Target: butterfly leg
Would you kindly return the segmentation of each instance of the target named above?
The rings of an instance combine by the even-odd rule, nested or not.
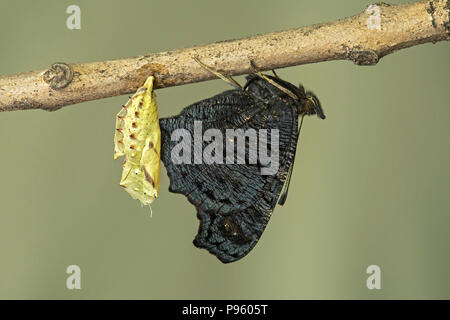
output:
[[[278,75],[274,69],[271,70],[274,75],[277,79],[281,79]]]
[[[253,72],[260,77],[279,89],[283,92],[290,96],[292,98],[297,100],[299,98],[294,93],[284,87],[280,85],[270,78],[262,73],[261,73],[252,60],[250,60],[251,69],[253,69]],[[272,70],[275,74],[274,70]]]
[[[210,67],[200,61],[197,57],[193,57],[194,60],[201,66],[205,69],[212,73],[229,84],[237,89],[243,90],[242,86],[237,82],[230,76],[227,76],[222,74]]]
[[[259,69],[255,64],[253,61],[254,60],[249,60],[251,66],[251,70],[252,69],[254,73],[259,74],[257,73],[261,73]],[[272,73],[273,73],[274,77],[281,80],[281,79],[276,72],[275,69],[271,69]]]

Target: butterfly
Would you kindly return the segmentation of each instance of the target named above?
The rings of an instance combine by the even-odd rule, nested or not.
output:
[[[114,159],[124,156],[123,170],[120,185],[135,199],[139,200],[143,205],[147,205],[151,203],[157,198],[160,184],[160,161],[161,135],[158,118],[158,108],[156,100],[156,96],[153,90],[154,77],[150,75],[145,82],[128,101],[117,115],[116,122],[116,129],[114,141]]]
[[[170,180],[169,191],[185,195],[196,208],[200,225],[193,244],[197,247],[206,249],[224,263],[237,261],[249,253],[259,240],[277,203],[281,205],[285,202],[293,166],[301,123],[304,115],[317,115],[320,119],[325,119],[319,100],[312,92],[306,91],[303,86],[298,87],[277,77],[258,73],[248,74],[246,85],[242,88],[229,77],[223,76],[205,66],[209,70],[233,85],[236,89],[226,91],[212,97],[193,104],[183,109],[181,113],[173,117],[160,119],[162,150],[161,158],[166,168]],[[262,169],[268,169],[268,163],[254,158],[254,147],[249,139],[245,139],[245,151],[233,146],[236,161],[226,161],[231,159],[229,151],[222,148],[215,148],[211,155],[218,161],[197,161],[202,155],[205,160],[205,154],[212,142],[226,144],[228,138],[226,132],[231,129],[242,133],[255,131],[258,139],[273,142],[267,145],[266,153],[278,149],[279,161],[277,170],[271,174],[262,174]],[[272,138],[278,135],[278,145],[274,145]],[[207,133],[216,132],[215,139],[211,139],[212,135]],[[203,140],[196,137],[199,133],[203,134]],[[194,145],[189,153],[191,145],[195,138]],[[286,188],[280,197],[283,187]],[[180,158],[185,160],[180,164]]]

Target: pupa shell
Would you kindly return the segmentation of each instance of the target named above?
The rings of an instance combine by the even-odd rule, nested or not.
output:
[[[135,199],[139,200],[143,205],[147,205],[151,203],[157,198],[160,184],[160,160],[161,138],[158,116],[158,109],[156,100],[156,96],[153,90],[154,77],[150,75],[145,82],[127,102],[117,116],[116,123],[114,159],[124,156],[123,170],[120,185]]]

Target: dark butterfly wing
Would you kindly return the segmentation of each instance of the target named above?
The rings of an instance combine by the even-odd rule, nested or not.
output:
[[[248,95],[239,90],[230,90],[209,99],[204,100],[187,107],[177,116],[171,118],[159,119],[162,132],[162,159],[167,169],[170,180],[169,191],[186,195],[189,201],[197,207],[201,206],[206,211],[213,210],[222,214],[238,209],[245,209],[252,202],[257,200],[257,194],[249,195],[241,193],[256,178],[262,183],[259,167],[253,166],[249,168],[243,165],[233,164],[229,165],[221,164],[202,164],[198,165],[190,164],[174,165],[171,160],[171,151],[178,141],[171,141],[171,133],[176,129],[182,128],[187,130],[194,137],[194,121],[202,120],[203,132],[210,128],[221,129],[238,127],[245,130],[244,123],[245,119],[252,118],[254,114],[260,112],[261,107],[255,107],[253,99]],[[247,122],[245,127],[252,127],[252,122]],[[194,154],[192,152],[191,163],[193,163]],[[230,170],[235,173],[230,176]]]
[[[169,191],[184,194],[197,209],[197,215],[200,221],[198,233],[194,241],[195,246],[206,249],[225,263],[235,261],[243,257],[254,247],[261,236],[275,206],[296,150],[297,130],[297,110],[288,101],[277,97],[266,100],[261,100],[242,90],[230,90],[187,107],[177,116],[160,119],[162,142],[162,160],[167,170],[170,181]],[[210,128],[222,130],[224,138],[226,129],[264,129],[268,129],[267,142],[271,140],[270,129],[279,129],[279,168],[275,175],[261,175],[262,163],[250,164],[174,164],[171,160],[171,150],[179,141],[171,141],[171,135],[174,130],[180,128],[188,130],[194,136],[194,120],[202,120],[203,133]],[[246,159],[248,159],[248,140],[246,146]],[[203,142],[203,148],[209,143]]]

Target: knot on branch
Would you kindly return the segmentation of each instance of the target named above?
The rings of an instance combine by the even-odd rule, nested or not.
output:
[[[348,53],[348,59],[352,60],[356,65],[367,66],[371,65],[375,65],[379,62],[379,58],[378,54],[374,51],[369,49],[370,50],[365,50],[351,49]]]
[[[73,77],[73,68],[69,65],[65,63],[54,63],[43,75],[44,81],[49,84],[52,89],[57,90],[65,87],[72,81]]]

